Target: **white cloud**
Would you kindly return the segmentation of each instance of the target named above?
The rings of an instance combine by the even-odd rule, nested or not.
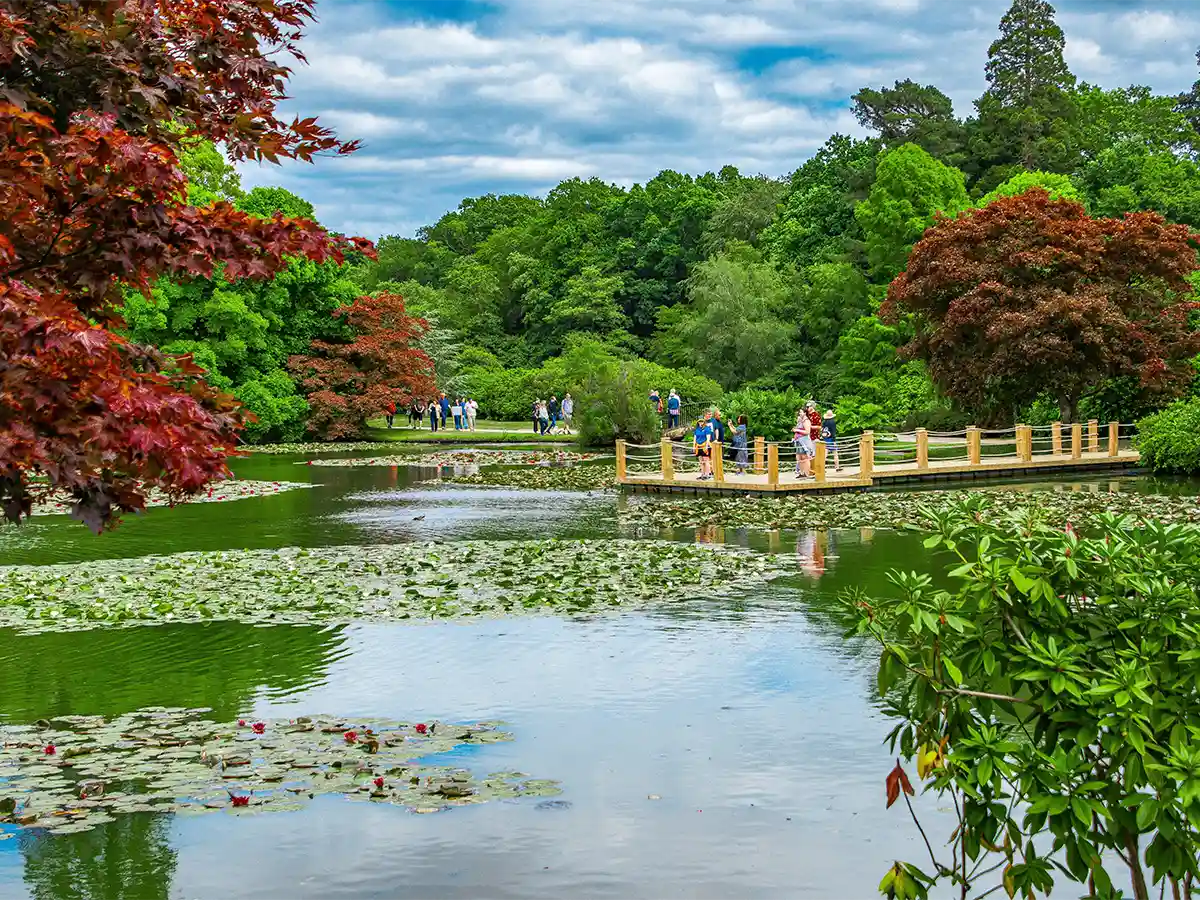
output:
[[[906,78],[940,86],[964,115],[984,87],[985,54],[1009,0],[612,0],[600,3],[559,0],[500,0],[481,6],[476,22],[438,21],[430,3],[417,14],[402,0],[325,0],[321,22],[303,42],[311,65],[296,67],[288,110],[321,116],[345,138],[363,138],[365,149],[351,159],[321,159],[316,166],[247,171],[247,184],[280,183],[311,199],[326,225],[374,237],[432,221],[465,196],[494,191],[543,191],[561,178],[597,176],[616,183],[647,180],[663,167],[699,173],[729,164],[778,176],[795,168],[834,131],[857,133],[847,98],[865,84],[876,87]],[[1117,15],[1107,0],[1059,0],[1059,20],[1068,35],[1067,57],[1079,77],[1107,86],[1146,82],[1161,91],[1181,91],[1195,78],[1194,47],[1200,40],[1200,3],[1130,0]]]

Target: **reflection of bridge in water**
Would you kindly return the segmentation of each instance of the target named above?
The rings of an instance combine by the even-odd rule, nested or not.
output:
[[[910,435],[878,435],[868,430],[859,437],[831,443],[817,441],[811,477],[798,475],[795,448],[792,443],[768,442],[760,437],[747,449],[745,467],[739,467],[731,447],[716,445],[712,479],[701,479],[689,444],[667,440],[655,445],[617,444],[617,483],[634,491],[700,493],[756,493],[861,490],[875,486],[908,483],[1023,477],[1062,472],[1089,472],[1133,468],[1139,463],[1139,454],[1132,446],[1133,426],[1114,422],[1102,427],[1094,419],[1086,424],[1018,425],[1010,429],[988,430],[973,427],[957,432],[929,432],[921,428]]]

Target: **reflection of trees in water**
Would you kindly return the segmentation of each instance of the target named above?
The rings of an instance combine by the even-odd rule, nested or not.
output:
[[[115,820],[78,834],[54,836],[23,832],[18,837],[25,864],[24,877],[31,894],[37,900],[164,900],[169,896],[172,879],[177,865],[176,852],[169,844],[169,815],[138,813],[119,815]]]
[[[248,705],[260,685],[284,693],[300,690],[323,678],[330,663],[342,654],[345,641],[342,628],[298,626],[256,627],[228,622],[114,629],[21,636],[0,630],[0,715],[17,722],[68,714],[96,714],[110,717],[149,706],[211,707],[217,719],[231,718]]]

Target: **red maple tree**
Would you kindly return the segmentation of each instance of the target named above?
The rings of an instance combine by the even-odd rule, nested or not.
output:
[[[415,345],[428,329],[427,321],[407,314],[403,298],[396,294],[382,292],[360,297],[352,304],[335,310],[333,316],[344,319],[354,337],[340,343],[313,341],[311,355],[290,357],[289,367],[306,393],[311,407],[309,430],[329,440],[364,436],[368,418],[381,415],[390,403],[403,408],[414,401],[433,399],[436,390],[433,359]]]
[[[226,458],[234,449],[241,416],[233,400],[208,387],[192,362],[131,345],[116,334],[124,289],[147,289],[158,276],[211,276],[219,263],[224,278],[270,277],[296,256],[339,261],[347,248],[370,249],[368,242],[331,236],[309,220],[254,218],[222,202],[200,209],[185,205],[187,185],[178,160],[184,141],[200,138],[222,143],[232,158],[274,161],[355,150],[309,118],[286,123],[275,115],[289,69],[275,59],[282,54],[302,59],[295,45],[312,14],[312,0],[5,0],[0,7],[0,284],[0,507],[9,520],[20,521],[40,492],[66,491],[75,499],[73,514],[98,531],[121,513],[142,509],[149,487],[177,500],[228,474]]]
[[[913,248],[906,271],[892,282],[880,315],[893,321],[909,313],[916,335],[901,353],[925,361],[932,379],[947,396],[984,414],[1031,402],[1045,392],[1057,399],[1063,421],[1076,421],[1080,396],[1108,377],[1136,376],[1143,388],[1169,396],[1185,391],[1194,373],[1190,361],[1200,350],[1200,335],[1188,321],[1197,306],[1188,277],[1197,267],[1197,235],[1186,226],[1168,224],[1156,213],[1132,213],[1119,220],[1091,218],[1077,201],[1051,199],[1045,190],[1034,189],[952,218],[941,218]]]

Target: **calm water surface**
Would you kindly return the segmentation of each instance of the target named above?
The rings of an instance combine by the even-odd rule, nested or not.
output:
[[[502,719],[516,740],[474,747],[435,760],[486,772],[516,770],[563,783],[562,803],[545,806],[532,799],[492,803],[422,816],[391,807],[320,798],[303,811],[243,817],[126,815],[84,834],[52,837],[23,833],[0,841],[0,897],[50,900],[283,898],[870,897],[885,867],[895,858],[919,859],[919,839],[899,810],[885,811],[883,779],[891,762],[881,742],[890,726],[872,705],[873,658],[868,647],[846,640],[828,614],[832,598],[847,587],[881,588],[889,567],[929,569],[936,564],[918,539],[883,529],[768,535],[712,529],[674,535],[681,540],[727,541],[800,556],[805,575],[751,595],[734,584],[705,585],[692,602],[636,613],[577,619],[534,617],[479,622],[331,627],[254,627],[223,623],[22,636],[0,631],[0,719],[16,722],[69,713],[116,715],[152,705],[212,707],[217,718],[323,713],[450,721]],[[312,481],[314,488],[237,502],[155,510],[98,539],[60,516],[0,536],[0,564],[68,562],[195,550],[475,539],[615,536],[618,498],[600,496],[428,487],[409,469],[344,469],[298,466],[292,458],[266,457],[238,462],[243,478]],[[1119,489],[1145,489],[1145,484],[1125,479]]]

